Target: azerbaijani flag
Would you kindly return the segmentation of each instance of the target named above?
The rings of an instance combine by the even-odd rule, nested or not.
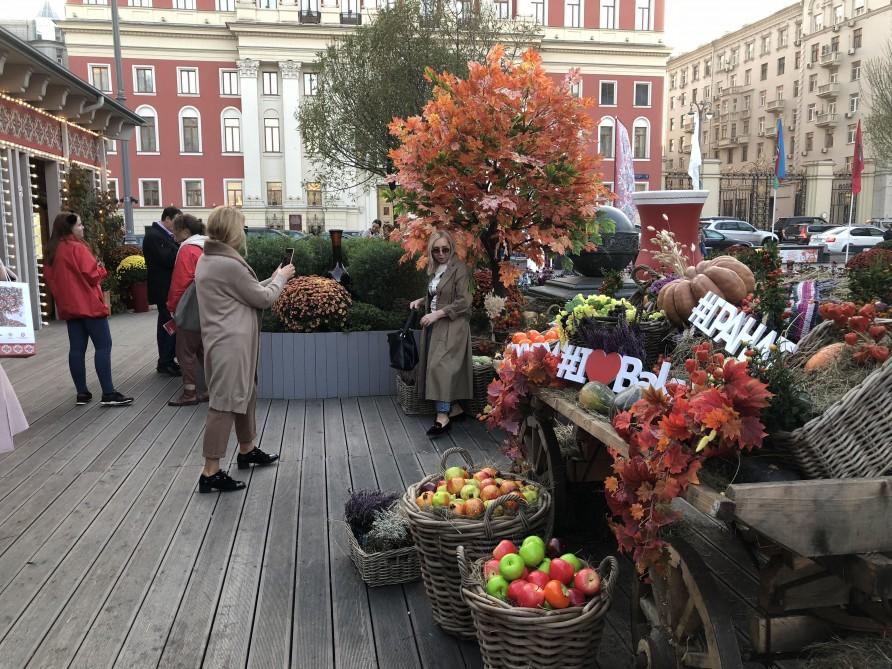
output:
[[[859,118],[856,130],[855,142],[852,166],[852,194],[858,194],[861,190],[862,174],[864,166],[863,141],[861,123]]]
[[[785,177],[786,166],[785,163],[785,150],[782,118],[779,117],[777,121],[777,139],[775,161],[775,167],[774,190],[779,189],[780,184]]]

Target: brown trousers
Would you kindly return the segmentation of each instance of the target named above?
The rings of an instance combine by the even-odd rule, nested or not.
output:
[[[256,386],[251,395],[245,414],[221,411],[209,407],[203,442],[203,457],[211,459],[222,459],[225,455],[228,442],[234,423],[238,444],[244,444],[252,442],[256,435],[255,409],[256,405]]]
[[[191,386],[197,390],[199,386],[200,369],[203,364],[204,353],[200,331],[176,330],[176,354],[182,373],[183,386]]]

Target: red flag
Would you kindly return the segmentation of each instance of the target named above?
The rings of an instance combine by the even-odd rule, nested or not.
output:
[[[861,190],[861,179],[864,168],[863,142],[861,124],[859,119],[856,130],[854,153],[852,165],[852,194],[858,194]]]

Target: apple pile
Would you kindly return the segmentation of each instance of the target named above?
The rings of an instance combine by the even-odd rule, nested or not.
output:
[[[583,606],[601,591],[601,579],[596,570],[588,566],[572,553],[565,552],[559,539],[553,538],[547,543],[539,536],[532,535],[525,538],[519,549],[509,540],[502,540],[493,551],[493,558],[484,563],[483,570],[487,594],[520,607],[531,608],[560,609]]]
[[[529,505],[535,505],[539,496],[539,489],[537,485],[523,481],[500,478],[497,469],[489,467],[479,470],[471,476],[466,469],[456,466],[447,468],[439,481],[429,481],[420,486],[416,502],[419,509],[444,509],[457,516],[472,518],[481,517],[486,509],[499,497],[511,493],[515,493],[524,497]],[[517,502],[510,501],[492,511],[494,517],[517,511]]]

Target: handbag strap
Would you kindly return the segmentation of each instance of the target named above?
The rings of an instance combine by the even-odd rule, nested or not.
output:
[[[409,314],[406,321],[400,331],[407,334],[411,329],[411,325],[413,324],[416,314],[414,309],[410,309]]]

